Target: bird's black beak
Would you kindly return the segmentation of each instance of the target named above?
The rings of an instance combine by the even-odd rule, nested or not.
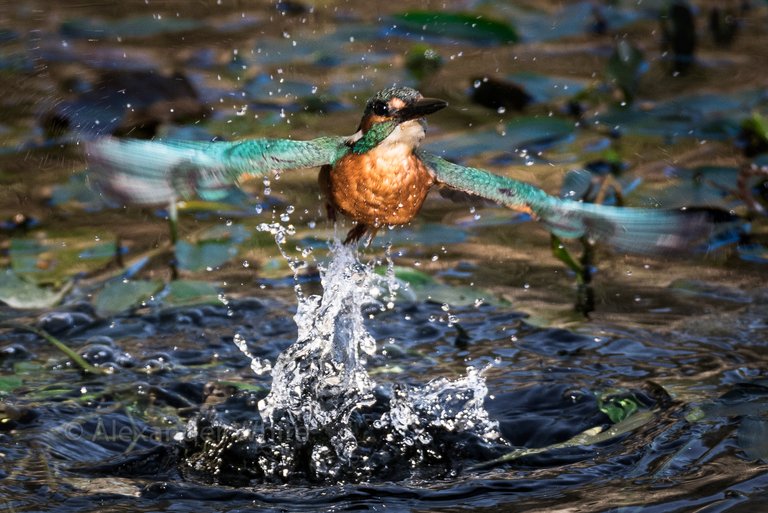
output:
[[[422,98],[398,110],[395,115],[400,122],[420,118],[438,111],[446,107],[449,104],[444,100],[428,98]]]

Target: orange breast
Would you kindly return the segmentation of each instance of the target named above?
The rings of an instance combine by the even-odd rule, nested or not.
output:
[[[341,158],[329,173],[328,193],[334,206],[345,215],[358,222],[373,226],[405,224],[412,220],[420,209],[434,181],[431,174],[421,162],[412,153],[395,159],[373,151],[362,155],[349,154]]]

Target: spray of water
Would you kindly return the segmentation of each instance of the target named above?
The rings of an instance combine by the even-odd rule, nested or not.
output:
[[[331,248],[331,260],[321,270],[322,296],[305,296],[297,284],[298,309],[294,318],[298,328],[298,340],[279,356],[272,369],[273,382],[270,393],[256,405],[261,419],[242,426],[217,426],[218,439],[204,441],[204,456],[195,459],[198,470],[202,466],[216,473],[225,465],[236,465],[255,480],[284,480],[300,475],[315,480],[366,479],[400,469],[413,469],[422,465],[443,464],[453,467],[460,452],[455,445],[459,439],[491,444],[499,440],[496,423],[490,419],[483,406],[487,390],[480,372],[470,368],[466,377],[455,380],[439,379],[423,385],[377,385],[365,370],[366,358],[375,353],[376,343],[364,325],[363,306],[375,303],[386,308],[391,299],[383,290],[392,290],[387,285],[391,280],[373,273],[373,264],[361,264],[354,246],[343,245],[337,241]],[[273,232],[284,256],[289,259],[282,247],[284,235],[276,225],[265,225],[265,229]],[[198,427],[188,431],[188,440],[200,440]],[[265,363],[259,362],[253,368],[263,371]],[[292,269],[298,273],[296,262],[288,259]],[[238,347],[245,348],[244,340],[238,336]]]

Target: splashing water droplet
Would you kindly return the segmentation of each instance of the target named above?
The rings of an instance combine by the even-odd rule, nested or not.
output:
[[[273,383],[269,394],[257,402],[258,419],[241,427],[229,427],[215,420],[221,439],[215,442],[202,441],[202,455],[194,462],[220,474],[224,466],[255,469],[252,473],[260,479],[286,480],[297,474],[328,480],[369,479],[399,467],[412,470],[427,463],[449,465],[459,456],[444,449],[460,435],[473,438],[483,445],[502,444],[496,423],[490,419],[483,406],[487,391],[481,371],[468,367],[466,377],[452,381],[442,378],[423,385],[394,384],[377,385],[365,369],[366,358],[376,353],[376,342],[364,325],[365,305],[395,308],[392,289],[387,297],[387,284],[397,284],[390,258],[386,277],[374,273],[375,262],[364,264],[359,261],[356,247],[341,244],[337,239],[331,249],[331,260],[320,267],[323,295],[303,296],[297,279],[298,308],[294,319],[298,328],[297,340],[278,357],[271,369]],[[278,223],[264,223],[257,228],[273,234],[283,255],[294,270],[298,259],[291,259],[282,247],[288,230]],[[233,337],[234,344],[251,360],[251,368],[257,375],[269,371],[269,362],[263,362],[249,352],[244,338],[238,334]],[[187,440],[198,438],[206,426],[187,428]],[[236,463],[224,461],[236,453],[243,455]]]
[[[233,342],[243,354],[251,360],[250,367],[253,372],[257,375],[267,374],[272,371],[272,366],[270,362],[256,357],[248,350],[246,340],[237,332],[233,337]]]

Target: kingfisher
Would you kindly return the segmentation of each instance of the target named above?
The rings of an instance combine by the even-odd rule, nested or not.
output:
[[[656,253],[683,248],[702,235],[701,220],[674,210],[606,206],[557,198],[530,184],[484,170],[452,163],[420,148],[426,132],[425,117],[447,107],[447,101],[423,97],[417,90],[402,86],[383,89],[368,100],[357,130],[350,136],[334,136],[305,140],[259,138],[232,142],[224,141],[141,140],[104,138],[87,143],[90,179],[102,193],[127,205],[169,205],[174,216],[176,202],[197,197],[210,201],[242,181],[274,172],[304,168],[319,168],[319,187],[325,198],[329,218],[335,221],[338,212],[355,222],[344,243],[355,243],[367,235],[369,242],[381,227],[408,224],[417,215],[432,188],[457,191],[489,200],[513,210],[526,213],[542,223],[553,235],[564,238],[588,237],[608,244],[619,251],[638,253]]]

